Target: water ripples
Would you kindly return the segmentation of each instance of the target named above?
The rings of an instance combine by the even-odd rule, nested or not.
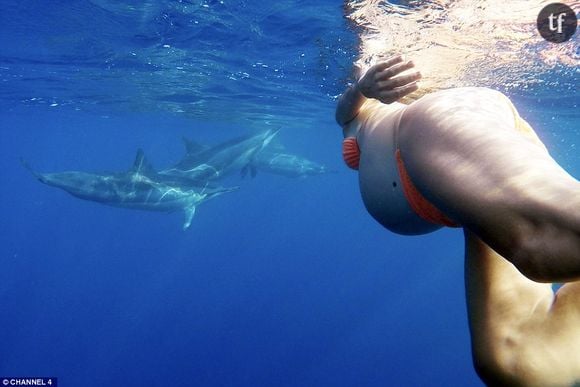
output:
[[[283,1],[260,3],[245,1],[147,1],[143,2],[98,0],[78,1],[73,8],[67,1],[52,1],[50,10],[45,13],[39,0],[24,5],[15,2],[6,6],[2,36],[11,36],[0,57],[0,76],[3,86],[0,96],[6,102],[32,104],[45,103],[57,106],[71,105],[80,110],[91,109],[145,111],[166,111],[204,119],[233,119],[258,124],[276,117],[278,126],[296,120],[315,121],[321,113],[317,109],[304,109],[306,102],[314,106],[333,105],[332,97],[339,93],[351,63],[355,38],[346,30],[339,6],[324,4],[316,5],[303,1]]]

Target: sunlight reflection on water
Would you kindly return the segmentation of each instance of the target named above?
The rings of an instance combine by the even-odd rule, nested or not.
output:
[[[511,0],[507,2],[499,0],[431,0],[394,2],[370,0],[356,0],[347,2],[346,16],[359,30],[361,43],[357,64],[364,69],[385,58],[400,52],[414,61],[424,77],[421,83],[423,92],[461,86],[489,86],[508,90],[512,88],[525,88],[532,84],[542,83],[542,73],[556,71],[566,77],[578,71],[579,57],[577,51],[578,33],[569,41],[562,44],[551,44],[543,40],[536,30],[536,19],[541,9],[553,1],[539,0]],[[577,7],[580,2],[574,1],[569,6]]]

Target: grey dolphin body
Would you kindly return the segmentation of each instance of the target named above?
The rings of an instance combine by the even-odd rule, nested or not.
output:
[[[274,152],[265,150],[257,155],[255,162],[255,166],[259,171],[296,178],[297,177],[303,178],[308,176],[329,173],[328,169],[324,166],[299,156],[291,154],[279,152]]]
[[[280,130],[276,129],[274,130],[268,130],[258,135],[242,137],[225,142],[212,147],[205,147],[186,140],[187,153],[185,157],[172,167],[159,171],[160,175],[180,177],[200,181],[214,180],[228,175],[235,171],[241,170],[243,174],[249,172],[255,176],[255,160],[257,156],[272,140]]]
[[[178,210],[183,210],[185,214],[184,229],[189,227],[198,205],[219,195],[236,190],[238,187],[229,188],[200,186],[191,181],[174,177],[168,177],[154,173],[144,158],[143,152],[139,149],[133,168],[125,173],[100,174],[72,171],[53,173],[39,173],[32,170],[29,166],[24,164],[42,183],[62,189],[74,196],[83,199],[97,202],[112,206],[135,209],[170,212]]]

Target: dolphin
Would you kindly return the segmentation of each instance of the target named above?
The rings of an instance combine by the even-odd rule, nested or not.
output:
[[[267,150],[265,150],[257,155],[254,164],[257,170],[279,175],[296,178],[297,177],[304,178],[308,176],[327,173],[330,171],[324,166],[297,155],[280,152],[274,152]]]
[[[228,175],[235,171],[241,170],[243,174],[250,172],[254,177],[256,173],[254,161],[259,153],[269,144],[279,131],[279,129],[270,129],[259,134],[251,136],[242,137],[227,141],[212,147],[199,145],[191,141],[184,139],[187,150],[185,157],[172,167],[159,171],[160,175],[181,177],[197,181],[201,181],[214,180]]]
[[[196,208],[202,203],[215,197],[238,189],[238,187],[225,188],[219,187],[201,186],[190,180],[177,177],[165,176],[155,173],[145,158],[143,151],[139,149],[133,166],[129,171],[121,173],[100,174],[75,171],[70,171],[54,173],[39,173],[33,170],[24,160],[23,164],[42,183],[59,188],[79,198],[117,207],[155,211],[172,212],[180,209],[185,212],[184,230],[190,227]]]

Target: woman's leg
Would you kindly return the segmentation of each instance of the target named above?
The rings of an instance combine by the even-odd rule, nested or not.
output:
[[[570,283],[560,288],[555,298],[550,285],[533,282],[522,275],[507,261],[482,242],[472,232],[466,231],[466,291],[474,362],[477,372],[487,384],[497,386],[569,386],[580,381],[580,363],[577,358],[580,351],[580,282]]]
[[[402,118],[398,134],[398,141],[401,155],[411,179],[425,197],[452,219],[472,231],[486,243],[515,265],[525,275],[537,281],[555,282],[580,278],[580,183],[559,166],[550,156],[542,145],[517,131],[512,107],[504,96],[492,90],[468,88],[451,90],[426,96],[410,105]]]

